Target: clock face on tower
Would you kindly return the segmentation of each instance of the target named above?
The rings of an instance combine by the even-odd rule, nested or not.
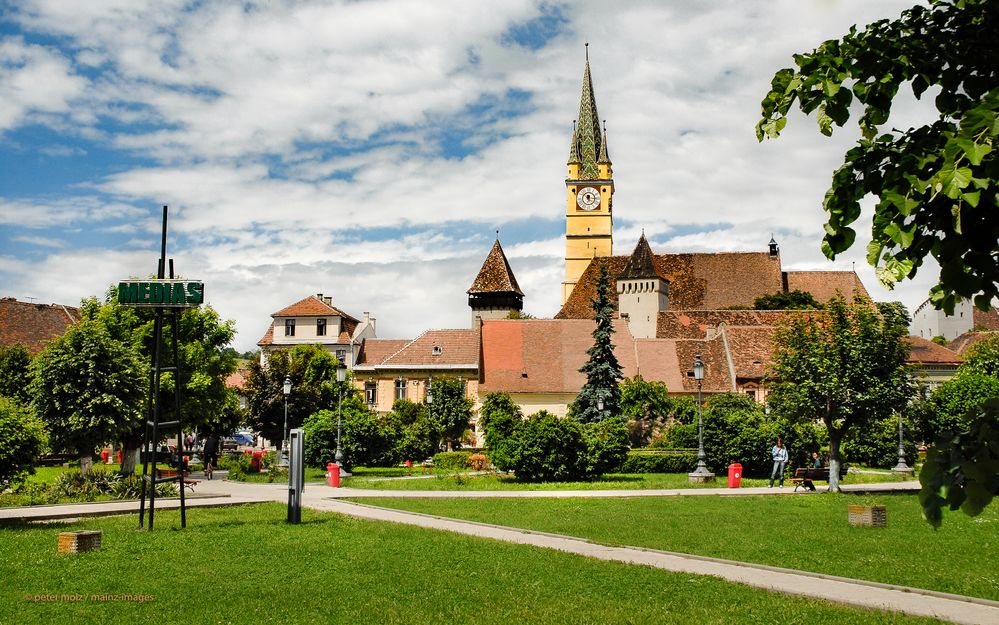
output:
[[[599,208],[600,204],[600,193],[597,189],[590,187],[583,187],[577,194],[577,203],[580,209],[590,211]]]

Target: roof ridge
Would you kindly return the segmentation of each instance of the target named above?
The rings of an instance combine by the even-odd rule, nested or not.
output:
[[[420,335],[409,341],[398,350],[390,355],[382,359],[380,364],[384,363],[398,355],[403,351],[410,345],[414,343],[421,338],[427,334],[431,330],[424,330]]]

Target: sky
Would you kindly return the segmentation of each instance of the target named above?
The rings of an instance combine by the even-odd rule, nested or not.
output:
[[[932,263],[890,292],[881,287],[864,258],[873,204],[868,200],[855,247],[830,262],[821,254],[823,196],[844,153],[860,136],[853,122],[824,138],[813,119],[794,113],[780,140],[757,143],[754,128],[770,81],[777,69],[792,66],[794,55],[878,19],[897,17],[913,0],[660,1],[608,2],[352,0],[348,1],[0,0],[0,297],[74,305],[122,279],[155,273],[163,205],[170,206],[169,250],[179,275],[204,280],[207,302],[237,326],[236,349],[253,349],[271,321],[270,314],[311,294],[323,293],[356,318],[369,311],[382,338],[413,338],[426,329],[470,326],[467,291],[498,234],[525,297],[525,311],[542,318],[557,313],[564,270],[565,184],[569,142],[578,108],[587,41],[598,112],[606,122],[615,182],[615,254],[630,254],[643,230],[655,252],[765,251],[772,234],[780,245],[784,270],[856,270],[875,300],[901,300],[911,310],[923,302],[938,273]],[[932,91],[918,101],[902,92],[887,127],[906,128],[932,120]]]

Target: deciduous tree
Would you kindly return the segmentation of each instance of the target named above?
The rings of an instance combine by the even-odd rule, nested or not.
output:
[[[29,389],[31,378],[31,373],[30,369],[31,357],[26,348],[20,344],[16,344],[9,346],[0,346],[0,396],[12,398],[23,404],[28,403],[30,399]]]
[[[829,440],[830,490],[838,490],[841,444],[854,426],[872,420],[885,419],[905,407],[914,390],[906,364],[909,346],[904,337],[908,334],[905,319],[895,306],[874,306],[864,298],[856,297],[851,305],[838,295],[830,300],[823,312],[795,314],[775,335],[769,402],[773,412],[789,420],[821,420],[825,424]]]

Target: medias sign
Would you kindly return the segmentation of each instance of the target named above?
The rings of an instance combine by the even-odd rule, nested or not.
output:
[[[184,280],[156,279],[139,281],[121,281],[118,286],[118,303],[125,306],[148,307],[192,308],[200,306],[204,301],[204,286],[201,280]]]

